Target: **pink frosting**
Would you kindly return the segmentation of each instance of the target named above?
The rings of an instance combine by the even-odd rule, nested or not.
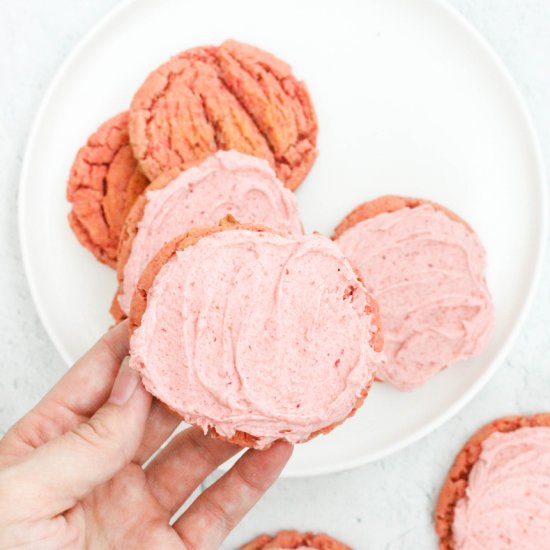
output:
[[[165,243],[194,227],[214,225],[227,214],[231,214],[242,223],[260,223],[282,234],[302,234],[302,228],[296,199],[293,193],[284,187],[267,161],[234,151],[218,151],[199,165],[183,172],[164,188],[146,192],[147,202],[124,272],[123,286],[119,301],[122,310],[128,315],[134,290],[141,274],[148,263]]]
[[[454,542],[457,550],[484,550],[491,549],[530,550],[548,548],[550,544],[550,427],[527,427],[506,433],[494,433],[483,442],[481,455],[469,474],[466,496],[456,503],[453,527]]]
[[[351,412],[358,398],[371,381],[381,357],[368,343],[376,327],[371,316],[365,313],[368,295],[348,261],[334,243],[319,235],[287,237],[243,230],[231,230],[206,236],[192,246],[180,251],[162,267],[148,295],[147,307],[140,325],[131,339],[131,365],[140,371],[146,388],[190,423],[200,426],[206,431],[213,425],[222,436],[231,437],[239,430],[258,437],[260,448],[280,438],[295,443],[304,441],[311,433],[342,420]]]
[[[469,357],[481,351],[489,338],[493,325],[493,306],[485,281],[485,252],[477,236],[463,224],[453,220],[443,213],[426,204],[415,208],[404,208],[392,213],[384,213],[360,222],[343,233],[336,241],[343,251],[358,268],[368,289],[372,291],[380,304],[387,362],[379,368],[378,376],[401,390],[413,389],[454,361]]]

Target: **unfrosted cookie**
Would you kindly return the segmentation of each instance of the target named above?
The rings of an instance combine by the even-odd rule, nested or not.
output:
[[[102,124],[90,137],[85,146],[79,150],[72,166],[67,186],[67,198],[72,204],[69,220],[70,225],[82,245],[89,249],[102,263],[115,267],[120,233],[126,215],[138,195],[143,191],[148,181],[138,169],[129,143],[128,128],[128,112],[123,112]]]
[[[187,422],[235,444],[257,448],[266,448],[277,440],[299,443],[331,430],[355,412],[365,399],[381,356],[382,339],[376,300],[367,292],[348,261],[331,241],[319,235],[282,236],[260,226],[240,225],[229,217],[215,227],[195,229],[165,245],[144,271],[134,296],[130,313],[130,365],[140,372],[145,386],[152,394]]]
[[[182,52],[151,73],[134,96],[130,111],[130,134],[134,153],[144,173],[152,180],[173,167],[185,168],[198,162],[220,149],[233,149],[268,160],[287,187],[296,189],[310,169],[316,156],[317,123],[314,110],[305,85],[294,77],[289,66],[272,55],[252,46],[230,40],[217,47],[199,47]]]
[[[242,546],[239,550],[305,550],[309,549],[324,550],[352,550],[352,548],[323,533],[316,534],[309,532],[302,533],[297,531],[281,531],[274,536],[266,535],[268,534],[261,535],[249,543]]]
[[[402,390],[410,390],[420,385],[451,363],[477,354],[484,348],[492,331],[494,315],[492,301],[485,282],[485,252],[477,236],[465,222],[449,210],[429,201],[395,196],[385,196],[361,205],[349,214],[336,229],[334,239],[343,251],[357,267],[367,287],[379,301],[385,340],[385,352],[387,360],[378,371],[379,378]]]
[[[441,550],[472,550],[485,549],[514,550],[521,548],[536,550],[545,550],[550,540],[550,501],[548,497],[550,489],[550,413],[545,413],[532,416],[514,416],[497,419],[482,428],[472,436],[459,453],[442,488],[436,508],[435,527],[439,538]]]
[[[140,197],[127,217],[121,240],[117,267],[119,286],[111,311],[117,322],[129,313],[132,296],[141,273],[149,262],[165,243],[195,227],[215,225],[222,218],[230,214],[247,223],[261,223],[283,234],[302,234],[302,229],[296,198],[277,178],[273,170],[265,160],[233,151],[219,151],[198,165],[181,172],[176,168],[166,173],[151,184],[147,192]]]

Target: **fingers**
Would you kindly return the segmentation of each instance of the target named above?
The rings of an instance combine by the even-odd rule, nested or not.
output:
[[[97,342],[67,373],[41,401],[7,433],[2,443],[8,454],[20,456],[73,428],[90,417],[107,399],[121,362],[128,352],[128,332],[127,321],[114,327]]]
[[[8,478],[12,480],[12,494],[18,503],[18,508],[37,517],[47,517],[64,512],[98,485],[108,480],[131,460],[140,445],[152,398],[143,387],[138,373],[128,367],[125,361],[116,379],[107,403],[98,410],[88,422],[79,425],[63,435],[41,446],[15,465],[6,469]],[[0,489],[3,482],[0,477]],[[11,514],[19,513],[16,509]]]
[[[168,411],[158,400],[154,399],[151,408],[149,416],[146,423],[143,440],[135,456],[133,461],[140,465],[144,464],[159,448],[168,438],[174,431],[182,420]]]
[[[149,465],[146,470],[146,475],[151,491],[161,505],[173,515],[180,507],[207,476],[219,466],[242,449],[221,440],[205,436],[199,428],[194,427],[188,429],[174,437],[174,438]]]
[[[225,538],[245,514],[249,511],[276,479],[291,456],[292,447],[285,443],[275,443],[273,447],[265,451],[250,450],[221,478],[204,492],[199,497],[173,526],[188,547],[204,550],[217,550]]]
[[[112,328],[82,357],[75,364],[38,405],[38,409],[46,409],[51,402],[62,405],[76,416],[90,417],[107,399],[121,363],[128,354],[129,348],[128,325],[126,321]]]

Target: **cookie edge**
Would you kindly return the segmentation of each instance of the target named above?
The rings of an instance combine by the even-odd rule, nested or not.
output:
[[[461,223],[470,231],[475,232],[472,228],[465,220],[449,209],[437,203],[427,199],[408,197],[397,195],[384,195],[360,204],[344,217],[342,221],[336,227],[333,234],[332,239],[337,240],[344,232],[362,221],[373,218],[382,213],[390,213],[395,212],[404,208],[409,208],[413,209],[423,205],[430,205],[436,210],[442,212],[452,220]]]
[[[295,530],[280,530],[275,535],[261,534],[249,542],[239,547],[239,550],[262,550],[272,548],[271,546],[266,548],[266,545],[275,543],[279,544],[278,539],[281,537],[288,538],[292,537],[294,546],[289,549],[305,545],[313,550],[352,550],[352,548],[338,540],[327,534],[322,532],[317,533],[309,532],[303,532]]]

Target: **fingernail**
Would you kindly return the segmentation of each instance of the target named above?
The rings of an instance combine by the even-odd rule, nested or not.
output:
[[[140,381],[140,376],[138,372],[128,366],[128,357],[123,362],[113,385],[108,402],[117,405],[124,405],[133,395]]]

